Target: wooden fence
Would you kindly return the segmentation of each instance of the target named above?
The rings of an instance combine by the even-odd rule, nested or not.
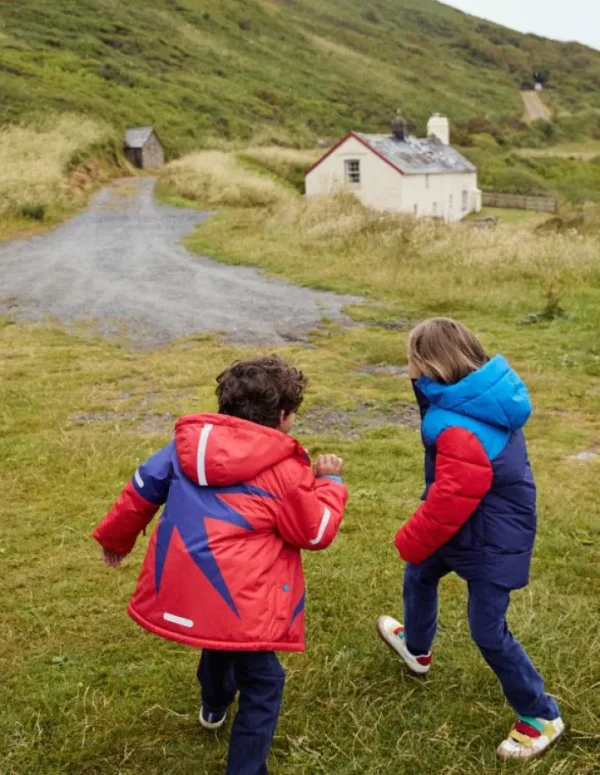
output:
[[[558,203],[556,199],[548,197],[519,195],[491,192],[483,192],[482,197],[482,203],[484,207],[518,209],[556,213],[558,212]]]

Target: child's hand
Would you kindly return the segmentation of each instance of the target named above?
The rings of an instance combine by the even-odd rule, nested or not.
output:
[[[319,456],[314,466],[314,472],[317,477],[322,476],[340,476],[343,468],[343,459],[330,454],[328,455],[323,455]]]
[[[103,559],[106,565],[113,568],[119,567],[122,563],[124,559],[124,555],[122,555],[103,549]]]

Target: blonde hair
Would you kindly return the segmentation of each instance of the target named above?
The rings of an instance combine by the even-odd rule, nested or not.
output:
[[[438,382],[446,384],[455,384],[483,366],[489,359],[481,343],[469,329],[459,322],[449,318],[432,318],[417,325],[410,333],[408,343],[408,361],[413,364],[425,375]]]

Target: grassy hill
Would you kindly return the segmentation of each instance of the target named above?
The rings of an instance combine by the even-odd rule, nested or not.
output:
[[[75,111],[99,117],[119,128],[127,124],[155,123],[170,153],[184,152],[211,138],[309,142],[316,137],[334,135],[352,127],[375,130],[385,126],[392,111],[401,106],[419,131],[432,110],[446,111],[455,122],[484,117],[496,122],[516,121],[523,111],[518,87],[538,68],[551,72],[546,98],[552,109],[567,116],[594,108],[600,96],[600,53],[578,44],[553,42],[515,32],[469,16],[432,0],[147,0],[22,0],[18,3],[0,0],[0,122],[28,121],[48,112]]]

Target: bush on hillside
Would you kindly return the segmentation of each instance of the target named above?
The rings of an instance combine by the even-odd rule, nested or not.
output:
[[[45,215],[46,209],[45,205],[39,204],[25,204],[21,209],[20,213],[23,218],[31,220],[42,221],[45,219]]]

